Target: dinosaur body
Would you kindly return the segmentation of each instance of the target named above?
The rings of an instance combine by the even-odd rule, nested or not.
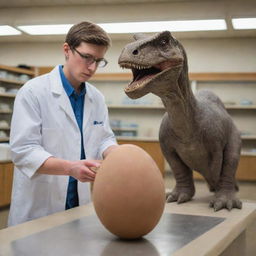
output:
[[[133,80],[125,89],[126,94],[133,99],[141,97],[149,93],[152,93],[160,97],[166,110],[160,128],[159,135],[159,139],[162,151],[172,170],[176,181],[176,185],[172,192],[167,195],[167,202],[177,201],[178,203],[182,203],[191,200],[195,193],[192,170],[196,170],[204,177],[208,184],[211,191],[215,191],[215,196],[210,205],[215,211],[225,208],[230,210],[233,208],[241,208],[242,205],[240,201],[235,195],[237,188],[235,179],[235,175],[240,156],[241,144],[240,134],[220,99],[210,91],[202,90],[194,95],[191,89],[188,76],[188,69],[186,53],[182,45],[168,31],[164,31],[153,36],[147,37],[141,34],[135,35],[135,41],[127,45],[123,50],[119,58],[119,63],[121,67],[131,69],[133,73]]]

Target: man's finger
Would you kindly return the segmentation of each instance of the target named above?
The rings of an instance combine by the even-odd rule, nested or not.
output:
[[[92,160],[82,160],[84,164],[88,167],[96,167],[96,168],[100,167],[100,161]]]

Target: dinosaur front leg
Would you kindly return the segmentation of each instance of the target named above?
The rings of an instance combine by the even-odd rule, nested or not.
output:
[[[223,160],[222,169],[220,176],[214,199],[210,203],[210,207],[213,207],[215,211],[225,208],[229,210],[235,208],[242,209],[242,203],[236,196],[236,190],[238,190],[235,179],[235,175],[237,168],[239,160],[240,154],[240,145],[236,138],[233,138],[226,148],[224,152]]]
[[[176,181],[176,185],[172,192],[166,194],[167,202],[172,202],[177,201],[178,204],[181,203],[191,200],[195,193],[195,189],[193,179],[193,175],[191,170],[185,165],[177,154],[177,153],[173,152],[166,155],[166,158],[172,170]]]
[[[242,207],[242,203],[236,196],[236,189],[235,177],[233,176],[232,178],[231,173],[235,169],[225,164],[223,166],[223,171],[222,175],[220,179],[219,186],[218,190],[215,192],[215,196],[210,202],[210,207],[214,208],[214,212],[225,208],[229,210],[233,209],[231,208],[236,208],[241,209]]]

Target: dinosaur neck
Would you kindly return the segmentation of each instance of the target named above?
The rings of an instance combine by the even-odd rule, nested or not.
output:
[[[195,129],[195,123],[194,116],[196,104],[196,101],[191,89],[188,76],[186,73],[182,72],[179,77],[179,79],[172,83],[169,90],[160,96],[168,114],[169,119],[171,123],[173,135],[177,137],[181,141],[185,143],[189,141],[194,137]]]

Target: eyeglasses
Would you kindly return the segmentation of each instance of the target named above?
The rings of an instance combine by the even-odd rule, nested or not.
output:
[[[102,58],[97,59],[91,55],[89,54],[84,54],[80,53],[77,49],[73,48],[73,50],[79,54],[81,58],[83,58],[84,59],[86,64],[89,65],[93,64],[95,62],[97,66],[97,67],[101,67],[101,68],[106,66],[108,62],[107,61],[106,59]]]

